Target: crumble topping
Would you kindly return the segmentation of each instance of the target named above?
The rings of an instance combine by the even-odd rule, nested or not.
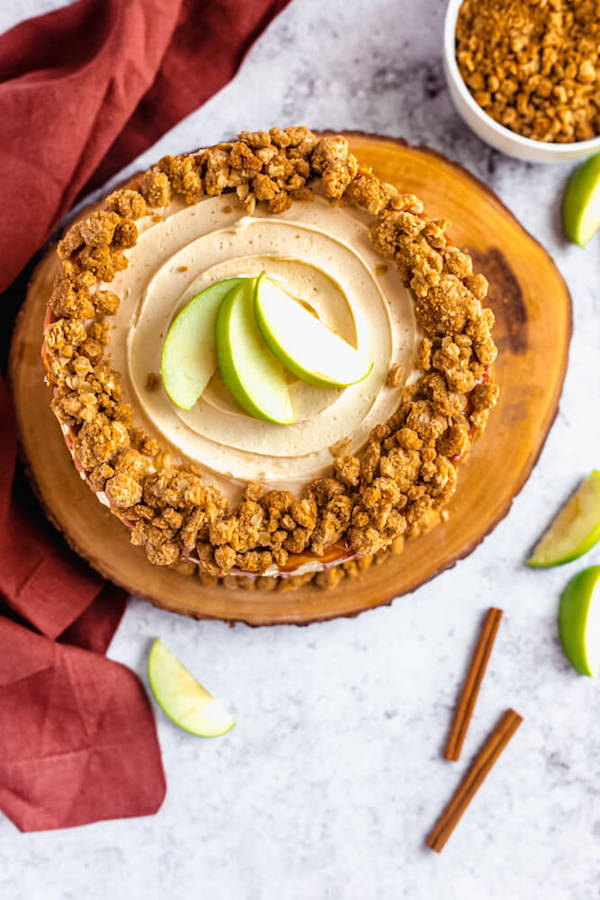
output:
[[[597,3],[592,0],[485,0],[464,0],[460,8],[456,28],[456,57],[460,73],[475,101],[488,115],[504,126],[533,140],[563,143],[590,139],[600,133],[600,101],[597,89],[600,31]]]
[[[484,424],[499,395],[490,370],[497,352],[491,336],[494,314],[480,306],[487,293],[487,279],[473,272],[471,258],[448,242],[446,220],[426,218],[421,200],[382,182],[356,161],[342,135],[320,138],[304,127],[240,133],[238,141],[222,143],[194,154],[165,158],[125,188],[110,194],[103,208],[71,226],[57,246],[62,266],[48,302],[54,318],[45,328],[44,357],[47,379],[54,388],[52,410],[70,435],[75,458],[93,489],[104,492],[113,512],[130,527],[132,544],[143,547],[151,563],[189,567],[185,560],[191,558],[203,583],[286,590],[313,580],[319,587],[330,587],[403,549],[404,542],[436,524],[456,487],[456,465]],[[311,181],[319,177],[329,200],[366,210],[374,217],[369,236],[376,249],[393,263],[414,297],[416,317],[424,333],[416,363],[422,377],[403,390],[395,415],[374,428],[360,455],[349,455],[342,441],[334,449],[331,476],[313,480],[302,497],[249,482],[236,509],[190,465],[174,465],[159,443],[134,425],[134,411],[123,399],[119,375],[103,358],[108,319],[118,308],[119,298],[110,291],[96,289],[98,281],[110,281],[128,262],[122,251],[137,241],[136,219],[168,205],[174,193],[192,205],[203,196],[232,192],[249,214],[261,202],[272,214],[287,210],[294,200],[312,198]],[[290,554],[309,553],[318,560],[337,547],[354,558],[337,565],[282,578],[263,574],[272,566],[285,567]],[[392,367],[387,383],[393,388],[402,382],[398,367]],[[149,373],[147,388],[156,388],[154,373]]]

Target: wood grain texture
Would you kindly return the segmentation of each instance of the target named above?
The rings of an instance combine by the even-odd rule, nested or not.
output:
[[[49,284],[55,264],[51,251],[36,269],[14,331],[9,365],[23,456],[30,478],[50,520],[63,532],[69,544],[107,578],[162,608],[195,617],[242,621],[253,625],[287,623],[301,624],[356,613],[390,602],[395,597],[412,590],[469,554],[507,513],[534,466],[556,413],[566,367],[571,329],[571,300],[563,279],[546,251],[530,236],[492,192],[459,165],[426,148],[406,146],[402,141],[372,135],[349,133],[353,153],[383,179],[423,198],[428,215],[448,217],[453,223],[449,233],[456,246],[470,250],[477,268],[490,278],[489,304],[497,315],[494,336],[500,350],[495,373],[502,395],[484,434],[460,468],[457,493],[448,506],[449,520],[428,534],[408,544],[403,554],[372,568],[358,578],[343,580],[335,590],[323,591],[309,586],[293,590],[271,592],[204,588],[196,578],[149,565],[142,549],[131,546],[123,525],[101,505],[77,475],[49,405],[50,391],[44,386],[40,352],[42,326]]]

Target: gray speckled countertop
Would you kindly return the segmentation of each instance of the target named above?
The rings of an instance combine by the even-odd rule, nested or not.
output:
[[[582,563],[545,573],[526,570],[523,555],[579,478],[599,463],[600,257],[596,238],[585,252],[563,243],[558,224],[559,197],[570,166],[545,168],[512,161],[485,146],[465,128],[452,107],[443,79],[441,60],[442,0],[295,0],[259,41],[232,83],[149,150],[142,162],[228,137],[237,129],[296,123],[380,132],[427,144],[458,160],[492,187],[555,258],[570,287],[574,303],[574,337],[561,410],[536,469],[506,518],[469,558],[407,598],[358,618],[300,628],[253,629],[214,622],[194,623],[133,600],[109,652],[143,676],[149,643],[157,633],[230,707],[239,724],[227,737],[213,741],[195,740],[156,715],[168,781],[167,801],[156,817],[103,823],[69,831],[22,835],[0,815],[0,897],[4,900],[154,900],[205,897],[214,900],[340,900],[561,898],[577,900],[600,897],[600,682],[575,676],[563,658],[556,633],[557,599],[566,580]],[[470,757],[503,709],[512,704],[526,719],[440,857],[425,849],[422,842]],[[493,603],[506,611],[461,763],[443,763],[439,754],[481,612]],[[2,0],[0,30],[29,15],[61,5],[60,0]],[[583,564],[600,561],[598,549]]]

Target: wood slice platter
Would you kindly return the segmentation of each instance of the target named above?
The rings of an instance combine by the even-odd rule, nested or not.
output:
[[[162,608],[198,618],[216,618],[253,624],[304,623],[360,613],[412,590],[469,554],[507,513],[534,466],[556,414],[566,368],[571,330],[571,303],[568,289],[550,257],[488,188],[459,165],[426,148],[407,146],[400,140],[358,133],[349,134],[352,152],[383,179],[423,198],[428,214],[451,219],[450,236],[457,246],[469,249],[477,267],[490,281],[489,303],[496,315],[495,339],[500,350],[495,372],[502,394],[486,430],[459,471],[458,490],[448,507],[449,519],[428,534],[408,543],[404,552],[327,592],[310,586],[270,592],[204,587],[196,577],[149,565],[142,549],[130,545],[124,526],[101,505],[76,473],[49,405],[49,390],[43,383],[40,346],[49,278],[53,264],[52,251],[42,260],[33,277],[15,329],[11,351],[10,369],[24,461],[35,489],[50,520],[63,532],[70,545],[106,578]]]

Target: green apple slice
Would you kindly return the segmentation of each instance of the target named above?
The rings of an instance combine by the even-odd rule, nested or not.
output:
[[[171,401],[181,409],[190,410],[204,391],[217,366],[215,338],[215,324],[219,307],[223,299],[233,287],[240,284],[243,279],[231,278],[210,286],[193,297],[178,313],[172,321],[163,344],[161,359],[161,375],[164,387]]]
[[[169,718],[182,729],[201,737],[217,737],[226,733],[234,726],[235,722],[220,703],[211,696],[164,645],[158,637],[153,644],[148,658],[148,671],[151,688],[158,703]]]
[[[569,180],[563,202],[563,224],[566,237],[583,248],[600,226],[600,152],[591,157],[584,163],[576,169]]]
[[[276,283],[267,278],[263,272],[256,281],[255,296],[255,312],[257,324],[267,345],[284,366],[302,380],[316,386],[328,388],[344,387],[364,380],[372,369],[374,364],[348,343],[329,329],[299,303],[278,287]]]
[[[561,597],[558,622],[559,634],[566,655],[575,670],[580,674],[595,677],[600,670],[600,590],[596,590],[600,577],[600,566],[596,565],[585,569],[573,577],[567,585]]]
[[[600,472],[595,470],[583,482],[579,488],[562,509],[536,546],[532,555],[527,564],[533,567],[548,567],[568,563],[580,557],[595,545],[600,539]]]
[[[218,365],[224,381],[239,405],[253,417],[285,426],[294,423],[293,413],[285,371],[279,362],[271,353],[262,338],[254,317],[254,297],[255,279],[245,279],[224,298],[219,310],[216,323],[216,345]]]

